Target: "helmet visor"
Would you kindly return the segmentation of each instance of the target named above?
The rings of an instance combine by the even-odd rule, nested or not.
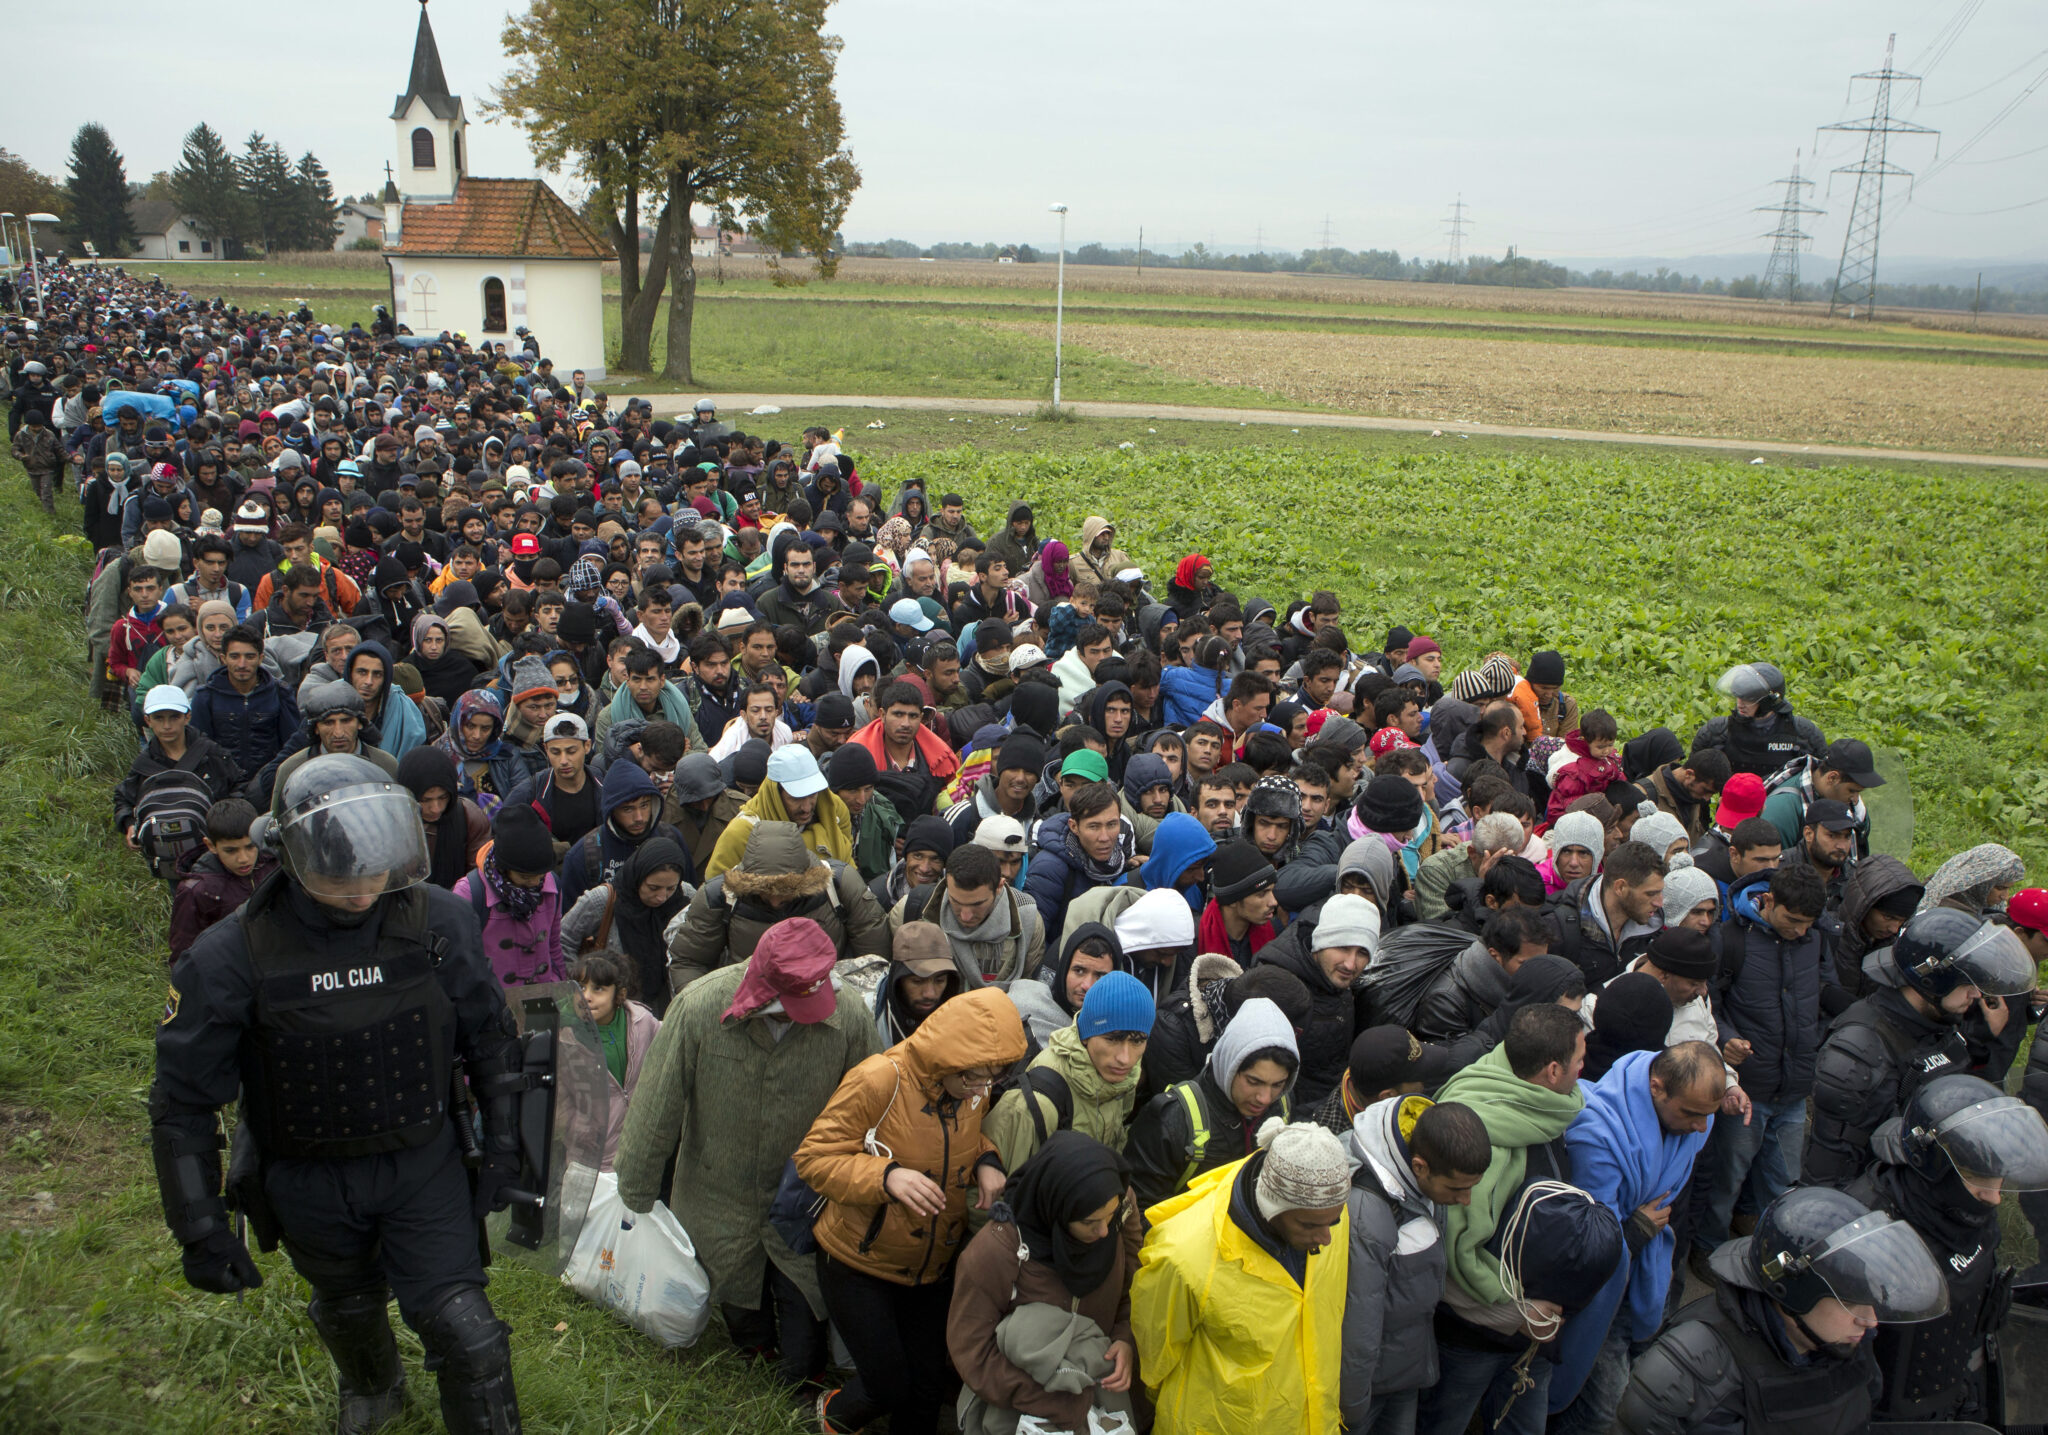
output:
[[[1811,1266],[1835,1297],[1844,1304],[1873,1306],[1879,1322],[1910,1323],[1937,1318],[1948,1311],[1948,1289],[1939,1267],[1914,1229],[1881,1212],[1871,1212],[1834,1232]]]
[[[373,897],[415,885],[428,877],[429,859],[419,808],[408,791],[394,784],[365,784],[338,788],[312,797],[284,814],[279,825],[279,842],[291,873],[313,897],[333,899]]]
[[[1736,700],[1754,702],[1759,701],[1771,691],[1769,679],[1752,664],[1742,664],[1729,668],[1715,683],[1717,691]]]
[[[1997,1097],[1965,1108],[1940,1121],[1934,1137],[1966,1181],[1979,1185],[1999,1180],[2005,1189],[2030,1191],[2048,1188],[2048,1125],[2036,1111],[2017,1098]]]
[[[1984,993],[2000,996],[2015,996],[2031,992],[2037,983],[2036,965],[2017,936],[2010,928],[1995,922],[1986,922],[1982,928],[1968,939],[1957,951],[1953,963],[1963,979]]]

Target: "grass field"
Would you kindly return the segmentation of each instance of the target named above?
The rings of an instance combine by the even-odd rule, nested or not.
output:
[[[1133,421],[1038,422],[1021,403],[1018,416],[796,411],[742,423],[785,437],[814,422],[843,426],[865,473],[891,485],[913,472],[966,495],[984,527],[1013,495],[1033,500],[1043,534],[1074,534],[1086,512],[1113,515],[1131,551],[1161,580],[1184,551],[1209,553],[1224,584],[1277,602],[1325,582],[1341,591],[1352,631],[1371,636],[1395,620],[1438,637],[1453,672],[1492,649],[1562,648],[1580,701],[1616,711],[1626,734],[1662,722],[1684,734],[1717,707],[1710,680],[1730,662],[1766,656],[1786,669],[1794,702],[1829,732],[1859,735],[1909,754],[1918,804],[1916,868],[1985,838],[2009,842],[2039,870],[2048,859],[2048,733],[2036,697],[2048,672],[2048,634],[2031,581],[2048,495],[2038,478],[2007,472],[1961,474],[1930,465],[1762,468],[1648,450],[1316,430],[1243,430],[1231,425]],[[112,833],[107,796],[133,749],[125,725],[88,709],[79,603],[86,562],[27,501],[19,469],[0,459],[0,524],[12,539],[0,583],[0,666],[14,697],[0,712],[0,974],[10,998],[0,1009],[0,1425],[9,1432],[307,1431],[331,1417],[331,1376],[302,1313],[305,1292],[278,1256],[261,1260],[268,1284],[239,1303],[185,1288],[148,1171],[144,1109],[154,1025],[163,1003],[166,900]],[[541,1432],[801,1429],[771,1388],[725,1350],[716,1324],[698,1349],[669,1360],[548,1281],[500,1263],[491,1292],[510,1323],[528,1429]],[[410,1337],[402,1337],[416,1376],[409,1435],[439,1428]]]

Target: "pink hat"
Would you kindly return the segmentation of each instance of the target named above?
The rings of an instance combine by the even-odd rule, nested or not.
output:
[[[837,1009],[837,994],[832,985],[832,970],[837,957],[835,945],[819,924],[807,917],[792,917],[774,924],[762,935],[748,961],[746,973],[722,1020],[742,1020],[779,1001],[785,1013],[798,1023],[815,1024],[828,1020]]]
[[[1412,664],[1419,656],[1430,654],[1441,654],[1441,649],[1433,639],[1418,634],[1411,639],[1406,651],[1406,660]]]

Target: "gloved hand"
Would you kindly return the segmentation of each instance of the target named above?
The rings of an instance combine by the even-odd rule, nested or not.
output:
[[[473,1214],[480,1221],[493,1211],[502,1209],[510,1203],[504,1189],[515,1185],[520,1174],[520,1162],[517,1154],[505,1152],[487,1154],[474,1176]]]
[[[185,1245],[182,1258],[183,1272],[188,1283],[196,1289],[221,1294],[232,1294],[242,1290],[262,1287],[263,1279],[243,1240],[225,1226],[221,1226],[202,1239]]]

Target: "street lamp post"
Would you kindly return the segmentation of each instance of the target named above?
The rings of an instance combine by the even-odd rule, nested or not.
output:
[[[40,270],[33,237],[33,225],[38,222],[53,225],[60,222],[56,215],[48,213],[33,213],[26,216],[26,230],[28,254],[35,285],[38,317],[47,320],[47,303],[40,277]]]
[[[1064,275],[1064,237],[1065,223],[1068,206],[1064,203],[1055,202],[1050,207],[1050,211],[1059,215],[1059,247],[1056,298],[1055,371],[1053,393],[1053,408],[1058,411],[1061,401]]]

